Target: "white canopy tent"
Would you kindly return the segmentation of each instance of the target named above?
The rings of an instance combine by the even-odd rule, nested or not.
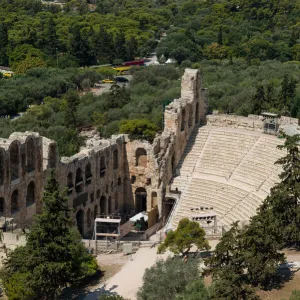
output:
[[[146,212],[141,212],[132,217],[130,219],[131,222],[136,222],[136,221],[141,219],[143,217],[145,221],[148,221],[148,216]]]

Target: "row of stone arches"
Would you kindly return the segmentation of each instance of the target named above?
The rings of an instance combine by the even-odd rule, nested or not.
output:
[[[33,181],[31,181],[27,187],[26,198],[26,206],[29,206],[35,203],[36,201],[36,192],[35,185]],[[14,214],[20,210],[21,204],[19,192],[16,188],[12,194],[10,199],[11,203],[11,209],[10,213],[13,214]],[[3,197],[1,197],[0,200],[0,216],[2,216],[5,214],[5,210],[6,206],[5,201]]]
[[[83,234],[84,230],[84,224],[86,219],[86,221],[88,230],[91,229],[92,223],[97,216],[98,214],[103,215],[110,215],[112,212],[112,199],[110,195],[107,200],[106,196],[102,195],[99,201],[99,205],[97,204],[95,205],[93,211],[90,207],[88,209],[85,216],[84,212],[81,208],[76,214],[76,221],[78,229],[81,234]],[[118,201],[118,193],[116,193],[115,196],[115,210],[117,209],[119,204]]]
[[[181,131],[184,131],[186,126],[186,112],[185,107],[182,111],[181,126]],[[199,102],[197,102],[196,105],[195,113],[194,117],[195,121],[195,124],[198,124],[199,122]],[[188,119],[188,127],[191,127],[193,124],[193,111],[194,110],[190,109]]]
[[[20,168],[21,164],[20,155],[20,147],[17,142],[13,142],[9,149],[9,166],[10,180],[14,180],[20,177]],[[35,170],[36,166],[36,150],[34,138],[30,138],[26,143],[25,148],[25,155],[24,159],[25,169],[26,172],[31,172]],[[4,185],[5,167],[5,155],[4,151],[0,151],[0,185]]]

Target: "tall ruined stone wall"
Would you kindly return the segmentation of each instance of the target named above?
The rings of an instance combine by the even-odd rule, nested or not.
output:
[[[140,211],[148,210],[150,225],[155,222],[162,213],[162,201],[168,184],[196,124],[205,123],[206,97],[206,92],[201,86],[201,78],[198,70],[187,69],[182,79],[182,85],[181,98],[175,100],[167,106],[164,115],[165,124],[163,133],[157,136],[152,144],[146,141],[130,141],[126,135],[113,136],[108,140],[101,140],[99,144],[83,150],[71,157],[65,157],[59,158],[56,142],[31,132],[12,134],[9,139],[0,139],[0,215],[13,218],[20,228],[29,224],[34,214],[41,211],[43,190],[51,169],[54,169],[62,190],[64,190],[69,199],[68,204],[74,221],[82,233],[90,232],[93,227],[93,220],[97,214],[109,214],[118,213],[130,215]]]
[[[162,215],[163,211],[162,201],[166,192],[166,188],[179,161],[194,128],[197,124],[205,122],[205,116],[207,104],[206,91],[202,88],[200,74],[198,70],[190,69],[186,69],[182,78],[181,89],[181,98],[176,99],[167,106],[164,113],[164,130],[161,135],[157,136],[152,145],[146,141],[137,141],[127,142],[126,147],[133,198],[130,203],[131,209],[135,210],[140,205],[138,201],[143,201],[140,196],[140,193],[145,193],[147,198],[147,212]],[[141,153],[145,155],[141,159]]]
[[[90,232],[93,227],[93,220],[97,214],[109,214],[122,212],[124,205],[124,195],[129,193],[125,189],[128,179],[125,161],[126,157],[125,151],[124,136],[113,136],[109,141],[102,141],[102,144],[91,149],[84,150],[71,157],[64,157],[59,160],[56,143],[35,133],[13,133],[9,139],[0,139],[0,216],[8,218],[12,217],[19,227],[24,227],[30,224],[33,214],[41,212],[43,190],[51,169],[54,169],[62,190],[66,192],[69,199],[68,204],[74,220],[82,233]]]
[[[0,216],[8,217],[12,217],[22,226],[29,223],[35,213],[41,211],[41,201],[43,185],[43,150],[42,139],[38,134],[29,132],[23,133],[14,133],[7,139],[0,139]]]

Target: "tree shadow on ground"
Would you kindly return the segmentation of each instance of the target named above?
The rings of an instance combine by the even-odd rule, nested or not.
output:
[[[86,298],[89,299],[98,299],[99,296],[105,294],[114,295],[111,292],[112,289],[106,290],[106,285],[101,280],[104,276],[105,275],[105,271],[99,271],[97,274],[92,277],[90,277],[85,280],[79,284],[75,286],[75,285],[65,288],[60,298],[62,300],[84,299],[90,294],[95,294],[95,298]],[[89,291],[95,287],[102,285],[103,284],[104,284],[104,286],[100,288],[95,288],[95,292],[91,292]],[[97,293],[102,292],[99,294]]]
[[[271,281],[266,285],[263,288],[264,291],[269,291],[273,289],[281,289],[284,285],[286,283],[292,280],[294,276],[295,273],[299,271],[299,268],[297,269],[292,270],[292,269],[288,267],[286,268],[279,268],[275,276],[273,276]]]

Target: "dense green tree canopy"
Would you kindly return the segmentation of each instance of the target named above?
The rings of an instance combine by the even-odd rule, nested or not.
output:
[[[143,285],[139,290],[136,297],[140,300],[158,300],[156,299],[167,300],[182,299],[193,300],[196,293],[203,296],[203,298],[196,298],[205,300],[208,299],[208,293],[203,283],[198,265],[197,260],[191,260],[185,263],[181,258],[176,257],[157,261],[155,265],[145,271],[143,278]],[[184,298],[186,294],[191,298]]]

